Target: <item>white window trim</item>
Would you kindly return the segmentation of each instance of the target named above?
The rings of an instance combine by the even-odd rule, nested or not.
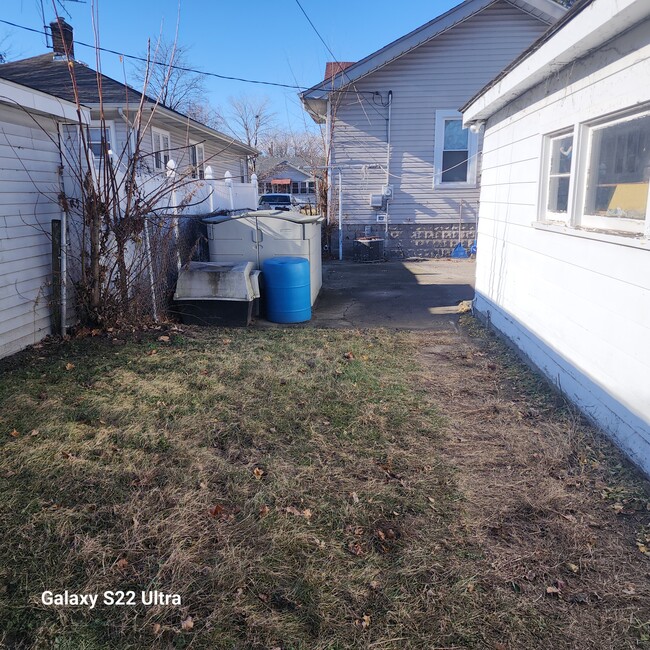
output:
[[[115,128],[114,121],[110,120],[103,121],[103,124],[101,120],[92,120],[88,125],[88,129],[97,128],[102,128],[103,125],[109,133],[110,145],[110,150],[117,155],[119,155],[115,148],[116,144],[115,137]],[[94,155],[95,163],[97,165],[99,165],[101,161],[101,156],[99,159]],[[90,138],[88,135],[88,146],[90,150]]]
[[[474,188],[477,187],[477,158],[479,139],[479,135],[468,129],[468,158],[467,181],[463,182],[442,182],[444,142],[444,129],[445,121],[451,119],[458,119],[462,120],[462,114],[455,110],[436,110],[435,115],[434,154],[434,170],[433,185],[434,189]]]
[[[198,162],[195,168],[191,158],[191,154],[188,150],[190,161],[190,175],[192,179],[199,180],[203,180],[205,177],[205,149],[204,142],[189,140],[189,148],[195,147],[197,151],[197,162],[198,160],[198,152],[200,148],[202,152],[200,165]]]
[[[611,217],[584,214],[587,193],[588,171],[592,151],[593,131],[650,114],[650,106],[636,106],[581,123],[576,123],[572,127],[543,135],[541,174],[538,210],[538,219],[534,226],[541,229],[631,246],[648,249],[647,242],[650,238],[650,191],[646,207],[646,213],[643,232],[639,232],[638,225],[639,221],[620,217],[614,222]],[[550,213],[547,208],[550,179],[550,153],[553,139],[572,134],[574,153],[571,166],[568,208],[567,213]]]
[[[575,194],[577,166],[577,146],[577,140],[575,128],[571,127],[544,136],[542,146],[542,180],[540,184],[539,211],[538,220],[545,223],[570,224],[571,215],[574,214]],[[553,143],[556,139],[573,136],[573,152],[569,174],[570,180],[567,213],[550,211],[548,207],[551,179],[550,169]]]
[[[156,136],[167,136],[169,144],[169,149],[166,150],[169,158],[171,161],[171,137],[170,132],[156,127],[151,127],[152,141],[152,145],[153,167],[155,171],[161,172],[166,171],[166,167],[165,163],[160,166],[156,166],[156,156],[155,154],[159,151],[166,151],[157,148]]]

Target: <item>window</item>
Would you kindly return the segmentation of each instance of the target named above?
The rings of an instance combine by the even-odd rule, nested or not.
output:
[[[296,194],[300,193],[299,184],[298,182],[292,182],[291,185],[291,192],[292,194]]]
[[[248,182],[248,175],[247,160],[245,159],[240,159],[240,183],[244,183]]]
[[[566,221],[569,203],[569,193],[573,152],[573,135],[564,134],[550,140],[550,151],[548,189],[547,211],[549,219]]]
[[[457,187],[476,185],[476,155],[478,148],[478,136],[462,126],[462,119],[459,113],[455,111],[436,111],[436,121],[434,162],[435,171],[434,180],[434,186]]]
[[[108,122],[104,124],[98,122],[91,125],[88,129],[88,145],[94,156],[96,164],[98,164],[107,157],[108,153],[113,146],[112,125]]]
[[[166,171],[166,166],[170,159],[169,151],[170,149],[170,137],[169,133],[158,129],[152,128],[153,147],[154,159],[154,169],[158,171]]]
[[[646,113],[592,128],[591,133],[585,198],[581,226],[642,233],[646,227],[644,223],[648,210],[648,194],[650,175],[650,114]]]
[[[190,166],[191,164],[190,174],[193,179],[204,179],[204,162],[205,158],[204,153],[204,145],[199,143],[191,143],[189,148]]]
[[[307,193],[315,193],[315,182],[313,181],[308,181],[307,184]]]
[[[545,221],[561,221],[573,227],[631,235],[650,235],[650,221],[648,215],[650,176],[650,111],[644,110],[613,118],[608,118],[577,126],[575,132],[546,136],[545,194],[541,218]]]

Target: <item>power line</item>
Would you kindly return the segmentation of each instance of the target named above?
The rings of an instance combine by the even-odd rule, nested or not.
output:
[[[329,53],[339,70],[340,74],[347,78],[358,97],[361,106],[365,114],[365,110],[363,107],[363,102],[359,92],[349,76],[345,71],[327,43],[322,36],[309,16],[306,12],[301,3],[300,0],[294,0],[314,31]],[[382,119],[386,119],[373,103],[368,103]],[[338,73],[334,73],[335,76]],[[370,122],[369,116],[368,121]]]
[[[158,61],[153,61],[146,58],[102,47],[89,44],[75,40],[74,44],[80,46],[116,55],[125,58],[155,65],[161,65],[170,69],[227,80],[253,84],[264,85],[286,88],[297,90],[306,90],[305,86],[294,85],[268,81],[243,78],[189,68]],[[36,29],[21,25],[5,20],[0,20],[1,23],[23,30],[47,36],[47,31]]]

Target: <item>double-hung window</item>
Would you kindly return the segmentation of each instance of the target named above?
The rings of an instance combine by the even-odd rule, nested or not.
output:
[[[540,217],[543,221],[561,221],[572,227],[588,230],[608,232],[612,234],[650,236],[649,188],[650,184],[650,112],[647,108],[577,125],[574,131],[546,137],[546,159],[543,183],[545,194]]]
[[[550,139],[549,154],[548,190],[546,211],[548,219],[552,221],[561,221],[566,222],[569,205],[569,192],[571,181],[571,173],[573,154],[573,133],[561,135]]]
[[[478,149],[478,135],[463,127],[461,114],[456,111],[442,110],[436,112],[434,163],[434,187],[466,187],[475,186],[477,174],[476,156]]]
[[[166,171],[166,166],[170,159],[170,133],[154,128],[152,128],[154,163],[154,169],[157,171]]]
[[[204,179],[205,176],[204,171],[204,162],[205,158],[204,151],[204,145],[200,143],[191,143],[189,147],[190,167],[190,174],[192,179]]]
[[[104,123],[97,122],[91,124],[88,128],[88,147],[92,152],[95,159],[95,164],[100,165],[102,161],[107,160],[108,152],[112,150],[114,138],[112,132],[112,124],[108,122]]]

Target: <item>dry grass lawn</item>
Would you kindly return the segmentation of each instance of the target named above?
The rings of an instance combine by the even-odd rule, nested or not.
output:
[[[45,345],[3,362],[0,383],[0,647],[69,650],[168,648],[278,650],[521,648],[650,648],[650,513],[642,479],[605,442],[494,339],[468,320],[460,333],[315,330],[218,330],[186,328],[149,334],[82,338],[63,345]],[[181,595],[182,605],[47,607],[39,599],[43,591],[79,593],[156,590]]]

